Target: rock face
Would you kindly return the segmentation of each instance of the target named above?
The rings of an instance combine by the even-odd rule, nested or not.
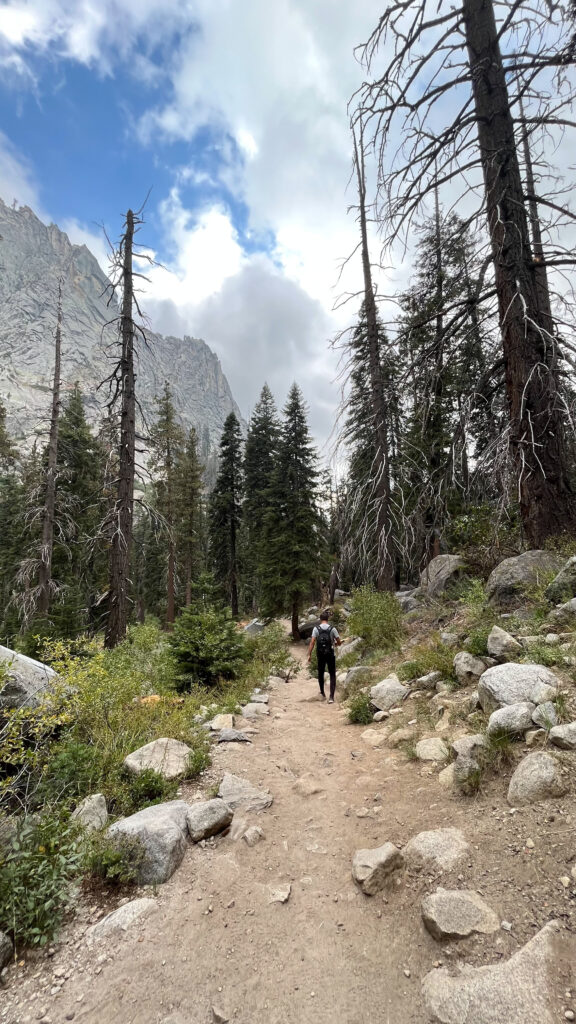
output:
[[[410,839],[403,852],[406,863],[411,867],[429,869],[452,870],[470,857],[470,848],[461,831],[455,828],[442,828],[435,830],[422,832]]]
[[[233,817],[233,811],[223,800],[215,798],[204,802],[200,802],[189,807],[187,814],[187,824],[189,833],[193,842],[198,842],[221,832],[229,826]]]
[[[240,808],[247,810],[264,810],[272,804],[273,798],[269,791],[259,789],[252,785],[248,780],[226,773],[223,778],[219,788],[219,797],[234,811]]]
[[[400,850],[389,842],[375,849],[363,849],[356,852],[353,859],[352,870],[353,878],[366,895],[374,895],[385,888],[392,874],[403,866],[404,859]]]
[[[443,594],[449,585],[457,581],[465,569],[465,564],[459,555],[442,554],[433,558],[425,570],[421,573],[420,586],[427,595],[433,598]]]
[[[478,684],[479,700],[484,711],[491,711],[506,705],[528,702],[537,705],[553,699],[557,694],[559,681],[550,669],[540,665],[509,663],[486,669]]]
[[[536,752],[527,755],[520,763],[511,777],[507,796],[508,802],[511,806],[521,806],[565,795],[568,788],[555,758],[549,754],[542,752]]]
[[[569,750],[576,750],[576,721],[569,724],[557,725],[550,730],[549,737],[552,744],[560,749]]]
[[[67,236],[54,225],[45,226],[27,206],[12,210],[0,200],[0,234],[2,238],[2,273],[0,277],[0,350],[3,368],[0,386],[0,396],[6,405],[10,432],[21,438],[46,412],[46,382],[52,371],[58,280],[63,279],[63,341],[66,347],[66,381],[78,381],[86,398],[87,413],[92,423],[101,417],[106,399],[105,389],[96,392],[96,386],[110,374],[111,362],[108,346],[116,340],[116,325],[111,323],[115,308],[106,306],[109,294],[107,278],[86,246],[72,245]],[[154,417],[154,397],[161,392],[165,379],[170,381],[177,417],[187,429],[193,425],[213,448],[218,443],[227,415],[232,411],[243,422],[217,357],[202,340],[159,335],[147,330],[147,358],[141,360],[138,373],[139,401],[148,420]]]
[[[489,578],[486,587],[486,593],[491,602],[503,608],[511,607],[520,602],[527,590],[542,581],[549,572],[557,572],[561,569],[564,559],[551,551],[533,550],[505,560],[494,569]]]
[[[490,656],[497,659],[504,659],[510,656],[512,657],[522,650],[522,645],[509,633],[495,625],[492,629],[487,640],[487,648]]]
[[[430,738],[420,740],[416,745],[416,755],[419,760],[441,762],[448,760],[449,756],[449,751],[443,740],[439,738]]]
[[[442,1024],[555,1024],[557,1017],[550,994],[550,977],[557,958],[557,925],[551,921],[532,939],[506,962],[477,968],[465,964],[454,977],[446,968],[431,971],[423,980],[423,992],[426,1006],[433,1020]]]
[[[462,686],[475,685],[486,670],[486,666],[483,661],[467,652],[460,652],[455,655],[453,664],[455,673]]]
[[[545,596],[551,603],[558,604],[567,602],[576,596],[576,556],[573,556],[567,561],[553,581],[549,585],[546,589]]]
[[[467,937],[474,932],[488,934],[499,930],[500,924],[499,917],[477,892],[469,890],[449,890],[439,887],[435,892],[425,897],[422,902],[422,917],[427,930],[438,940]]]
[[[497,735],[521,736],[532,726],[532,716],[536,706],[528,702],[514,704],[508,705],[493,712],[489,719],[487,730],[488,736]]]
[[[395,674],[392,674],[371,688],[370,692],[371,702],[379,710],[388,711],[393,707],[400,705],[406,698],[410,692],[408,688],[403,685]]]
[[[137,880],[139,885],[160,884],[168,880],[183,859],[187,844],[188,829],[187,822],[188,805],[183,801],[170,801],[166,803],[148,807],[127,818],[121,819],[110,826],[107,834],[111,837],[137,839],[143,850],[143,859],[139,868]]]
[[[0,931],[0,972],[9,963],[13,955],[13,943],[9,936]]]
[[[123,762],[126,769],[135,774],[139,774],[146,770],[153,770],[167,779],[173,779],[183,776],[186,772],[192,751],[188,746],[180,741],[169,738],[159,738],[138,749],[126,757]]]
[[[0,662],[3,666],[8,668],[7,680],[0,691],[0,710],[8,710],[28,706],[36,706],[42,694],[50,683],[57,680],[57,676],[53,669],[40,662],[0,645]]]
[[[103,794],[94,794],[85,798],[76,808],[72,814],[72,818],[77,820],[89,831],[99,830],[107,824],[108,818],[108,814],[106,800]]]
[[[149,898],[140,898],[129,902],[121,906],[103,918],[90,928],[87,935],[88,941],[96,941],[106,938],[117,932],[126,932],[138,920],[149,916],[157,907],[156,900]]]

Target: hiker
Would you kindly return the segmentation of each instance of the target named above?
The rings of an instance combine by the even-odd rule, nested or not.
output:
[[[325,669],[328,669],[330,681],[330,694],[328,703],[333,705],[336,685],[336,670],[334,645],[340,646],[341,642],[339,634],[335,627],[330,627],[328,612],[321,612],[320,617],[320,625],[313,630],[308,652],[308,662],[309,664],[315,644],[317,649],[318,677],[321,699],[325,699],[324,684]]]

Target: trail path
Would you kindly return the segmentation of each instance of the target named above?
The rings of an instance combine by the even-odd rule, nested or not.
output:
[[[449,800],[434,777],[422,772],[395,750],[370,748],[359,738],[362,728],[349,726],[338,704],[330,706],[317,700],[317,685],[305,670],[270,693],[270,716],[259,721],[252,744],[229,744],[214,748],[214,762],[203,792],[227,770],[271,791],[275,802],[264,813],[236,814],[231,834],[190,849],[171,881],[157,890],[158,909],[120,938],[101,942],[90,950],[79,934],[61,956],[72,963],[71,974],[55,998],[40,994],[30,1003],[34,982],[21,999],[22,1014],[7,1019],[18,1024],[37,1019],[35,1010],[45,1008],[51,1024],[72,1019],[79,1024],[210,1024],[214,1006],[236,1024],[386,1024],[422,1024],[429,1020],[421,996],[421,978],[440,961],[449,965],[459,958],[493,963],[496,956],[507,957],[519,947],[518,938],[505,933],[485,939],[479,936],[448,948],[434,941],[421,925],[420,899],[436,880],[408,875],[384,895],[368,897],[359,892],[351,877],[351,859],[356,849],[377,846],[388,840],[401,845],[418,831],[448,824],[463,828],[473,843],[474,857],[455,878],[445,874],[440,884],[477,887],[480,877],[501,869],[502,858],[490,858],[495,832],[484,807]],[[242,839],[242,822],[261,825],[266,838],[252,848]],[[502,915],[510,914],[510,893],[495,900],[488,883],[481,888]],[[290,882],[291,894],[287,904],[270,903],[270,890]],[[296,646],[296,657],[305,660],[305,645]],[[194,800],[195,787],[186,787],[184,798]],[[54,972],[61,955],[58,949],[50,969]]]

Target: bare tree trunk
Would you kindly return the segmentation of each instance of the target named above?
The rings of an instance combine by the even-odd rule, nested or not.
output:
[[[109,577],[109,610],[105,642],[106,647],[113,648],[125,637],[128,620],[129,591],[130,583],[129,576],[133,526],[133,502],[135,467],[135,387],[134,362],[133,276],[134,213],[129,209],[126,216],[126,229],[121,242],[123,295],[120,328],[122,349],[120,363],[121,411],[119,465],[117,495],[113,512],[113,530],[111,544]]]
[[[299,620],[299,615],[298,600],[294,599],[292,604],[291,621],[291,631],[293,639],[297,641],[300,639],[300,634],[298,626]]]
[[[540,547],[549,536],[574,532],[576,504],[569,480],[564,411],[559,389],[558,361],[551,315],[542,295],[541,258],[531,251],[529,228],[512,119],[492,0],[463,0],[463,17],[468,48],[486,198],[486,210],[494,263],[510,420],[510,447],[518,479],[521,516],[528,541],[533,547]]]
[[[377,505],[377,526],[378,548],[377,585],[379,590],[395,591],[395,577],[391,549],[392,527],[390,507],[390,475],[388,429],[388,411],[381,365],[380,341],[376,306],[369,254],[366,207],[366,184],[362,135],[359,147],[353,131],[354,151],[354,161],[357,178],[359,202],[359,218],[361,237],[361,251],[364,286],[364,299],[369,360],[369,371],[371,390],[371,400],[377,443],[375,494]]]
[[[45,497],[43,515],[40,560],[38,575],[38,596],[36,606],[36,612],[43,617],[49,614],[51,593],[56,491],[56,485],[60,407],[62,312],[62,285],[60,281],[58,293],[57,320],[55,338],[55,357],[51,412],[47,459]]]
[[[335,592],[338,586],[338,570],[336,565],[333,564],[329,580],[329,585],[328,590],[329,604],[333,606],[335,599]]]
[[[429,486],[432,490],[428,507],[425,514],[424,522],[426,551],[425,550],[426,565],[435,557],[440,554],[440,531],[438,522],[437,507],[438,490],[440,486],[443,457],[442,444],[442,405],[444,385],[444,317],[443,312],[444,278],[442,251],[441,221],[438,189],[435,188],[435,224],[436,292],[435,296],[436,314],[434,349],[434,364],[429,411],[425,427],[431,438],[429,465]]]

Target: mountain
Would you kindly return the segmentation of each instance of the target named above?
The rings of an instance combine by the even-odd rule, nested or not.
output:
[[[112,372],[118,327],[111,322],[118,312],[107,302],[110,292],[107,279],[88,247],[75,245],[55,224],[44,225],[29,207],[9,208],[0,198],[0,396],[7,409],[9,429],[16,438],[27,438],[46,422],[53,368],[58,283],[62,280],[63,323],[62,334],[62,388],[64,395],[78,380],[83,391],[88,415],[94,423],[104,413],[108,388],[96,388]],[[177,411],[185,426],[195,426],[205,442],[208,434],[212,448],[219,439],[226,416],[232,411],[243,421],[217,357],[203,340],[191,337],[177,338],[146,331],[146,346],[141,340],[137,374],[138,397],[146,421],[153,415],[155,396],[161,392],[165,379],[170,383]]]

